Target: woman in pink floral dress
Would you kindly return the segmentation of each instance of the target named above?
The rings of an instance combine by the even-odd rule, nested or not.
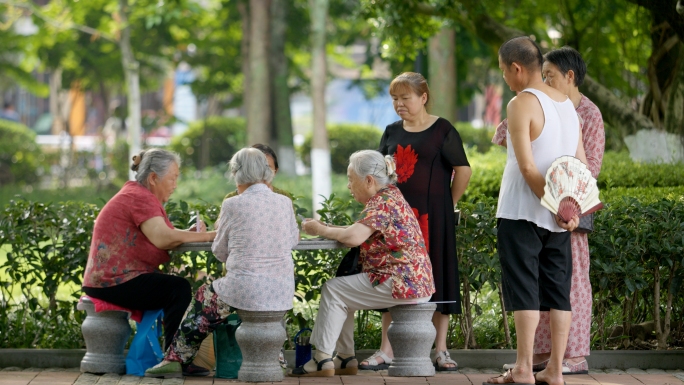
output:
[[[589,169],[594,177],[597,178],[601,167],[605,143],[604,127],[601,113],[596,105],[578,91],[578,87],[582,84],[586,71],[586,65],[578,52],[570,47],[564,47],[547,53],[544,57],[542,73],[547,84],[565,93],[572,100],[582,123],[582,138]],[[573,268],[571,291],[572,319],[568,342],[565,354],[563,374],[581,374],[588,373],[588,365],[585,357],[590,354],[590,341],[592,302],[592,291],[589,276],[590,265],[588,239],[586,233],[573,232],[571,237]],[[549,312],[541,312],[540,319],[535,335],[534,354],[534,371],[545,369],[550,355],[551,345],[551,336]],[[506,145],[507,121],[505,120],[498,126],[492,142],[504,146]],[[505,364],[504,369],[512,368],[515,364]]]

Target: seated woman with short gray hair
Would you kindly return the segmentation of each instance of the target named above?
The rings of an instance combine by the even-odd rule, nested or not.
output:
[[[363,267],[360,274],[333,278],[324,284],[317,316],[311,337],[311,343],[316,345],[317,351],[314,358],[302,367],[294,369],[291,375],[319,377],[357,374],[358,362],[354,356],[354,312],[358,310],[386,308],[397,305],[427,302],[435,291],[431,264],[419,224],[411,209],[396,185],[396,167],[393,158],[372,150],[362,150],[351,155],[347,172],[349,189],[354,199],[365,205],[358,221],[353,225],[346,227],[331,226],[316,220],[306,220],[302,225],[303,230],[308,234],[336,240],[350,246],[360,246],[359,264]],[[338,353],[332,358],[333,351]]]
[[[223,201],[217,234],[212,247],[215,257],[226,264],[226,275],[209,284],[200,287],[188,308],[188,312],[165,355],[165,359],[158,365],[146,371],[146,377],[180,377],[182,365],[192,362],[203,340],[219,325],[225,320],[233,309],[252,311],[286,311],[292,308],[294,293],[294,267],[291,252],[299,240],[299,231],[295,218],[291,200],[284,196],[273,192],[268,186],[273,177],[273,172],[269,167],[266,157],[259,149],[246,148],[237,152],[230,161],[231,176],[237,185],[238,196]]]

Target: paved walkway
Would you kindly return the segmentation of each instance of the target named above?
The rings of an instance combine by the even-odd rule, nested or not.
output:
[[[142,385],[199,385],[222,384],[245,384],[233,380],[215,379],[211,377],[199,378],[171,379],[166,380],[107,374],[101,376],[79,373],[78,368],[66,369],[5,368],[0,371],[0,385]],[[361,371],[357,376],[339,376],[327,378],[298,378],[286,377],[281,384],[286,384],[363,385],[407,384],[444,385],[479,385],[488,378],[501,372],[494,369],[478,369],[462,368],[459,373],[449,374],[438,374],[433,377],[419,377],[407,378],[389,377],[386,371],[374,372]],[[610,370],[593,370],[587,375],[566,376],[565,380],[568,385],[684,385],[684,370],[667,371],[652,369],[646,371],[638,369]]]

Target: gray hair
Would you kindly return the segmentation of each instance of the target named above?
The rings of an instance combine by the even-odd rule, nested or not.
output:
[[[229,163],[231,171],[231,175],[237,185],[260,183],[270,183],[274,177],[274,173],[270,168],[265,154],[256,148],[243,148],[236,153],[231,159]]]
[[[143,150],[137,155],[133,156],[133,162],[130,168],[136,172],[135,180],[146,187],[149,187],[147,181],[152,171],[160,177],[164,177],[168,172],[171,165],[173,163],[180,167],[181,159],[177,153],[157,148]]]
[[[369,175],[373,177],[379,185],[383,187],[397,182],[396,165],[394,159],[391,155],[383,156],[380,152],[373,150],[361,150],[352,154],[349,159],[349,164],[354,173],[358,176],[364,178]]]

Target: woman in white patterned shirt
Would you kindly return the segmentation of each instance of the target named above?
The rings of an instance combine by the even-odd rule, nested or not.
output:
[[[292,308],[294,292],[294,266],[290,252],[300,239],[291,200],[284,196],[273,192],[267,185],[273,179],[273,172],[269,167],[266,157],[259,149],[246,148],[237,152],[230,161],[231,174],[235,181],[239,195],[223,201],[217,235],[212,246],[212,250],[216,258],[226,263],[226,275],[199,289],[189,307],[188,313],[160,364],[148,370],[145,376],[158,377],[177,377],[182,374],[181,365],[191,363],[205,337],[227,318],[232,309],[255,311],[286,311]]]

